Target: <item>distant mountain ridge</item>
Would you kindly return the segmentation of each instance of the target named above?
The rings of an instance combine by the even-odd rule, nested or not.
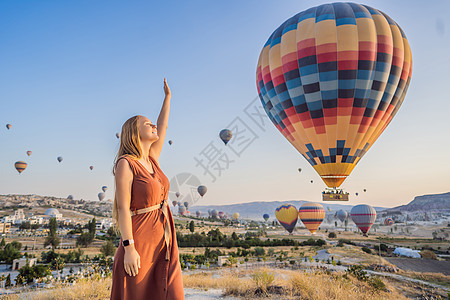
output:
[[[244,203],[240,204],[220,205],[198,206],[193,206],[188,209],[194,214],[197,210],[207,214],[208,209],[214,209],[218,211],[222,211],[230,216],[237,211],[240,215],[240,218],[249,219],[262,219],[262,215],[266,213],[268,214],[272,220],[275,216],[275,209],[279,206],[283,204],[288,203],[294,205],[298,210],[302,204],[307,203],[311,203],[315,201],[297,200],[288,200],[286,201],[281,201],[261,202],[263,201]],[[353,205],[338,204],[326,202],[320,202],[324,207],[327,213],[333,213],[341,209],[350,212]],[[384,210],[387,208],[381,207],[373,207],[378,211]],[[331,212],[327,209],[329,208]]]
[[[436,211],[444,213],[445,212],[450,212],[450,192],[445,193],[417,196],[408,204],[388,209],[388,211],[403,211],[408,212],[423,211]]]

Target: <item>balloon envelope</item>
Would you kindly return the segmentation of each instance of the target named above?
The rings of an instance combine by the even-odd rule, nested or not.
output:
[[[102,192],[101,191],[98,195],[99,200],[102,201],[105,197],[105,193]]]
[[[216,218],[217,218],[218,214],[217,210],[213,209],[211,212],[211,217]]]
[[[181,193],[177,192],[175,194],[177,198],[181,195],[179,194]]]
[[[230,141],[232,137],[232,133],[231,130],[227,129],[224,129],[220,131],[219,135],[221,139],[225,144],[225,145]]]
[[[376,219],[376,212],[374,208],[372,206],[364,204],[360,204],[362,205],[357,205],[352,208],[350,214],[353,221],[362,232],[363,232],[364,236],[367,236],[367,232],[368,232],[375,221]]]
[[[186,207],[182,205],[180,207],[179,205],[179,210],[178,210],[180,215],[184,215],[186,211]]]
[[[284,228],[291,234],[294,229],[298,219],[298,213],[296,207],[290,204],[284,204],[278,207],[277,207],[275,211],[275,215],[277,219]]]
[[[307,229],[313,234],[315,233],[322,222],[325,216],[325,210],[321,204],[317,203],[305,203],[299,208],[298,215],[299,217]]]
[[[116,133],[116,138],[119,139],[120,137],[120,133]]]
[[[106,192],[108,188],[106,187],[108,186],[103,186],[102,188],[103,192]]]
[[[67,199],[72,200],[73,200],[73,196],[71,195],[70,194],[67,198]]]
[[[171,140],[168,141],[169,145],[172,145],[173,141]]]
[[[12,126],[11,124],[6,124],[6,128],[9,130]]]
[[[388,217],[388,219],[387,217],[384,221],[384,225],[389,226],[393,225],[394,223],[393,219]]]
[[[263,214],[263,219],[266,221],[268,221],[269,217],[270,218],[269,214]]]
[[[175,199],[174,201],[172,201],[173,206],[175,207],[178,203]]]
[[[240,214],[236,212],[234,213],[233,213],[232,217],[236,220],[239,218]]]
[[[91,169],[89,170],[93,170],[94,167],[92,166],[88,167]]]
[[[28,156],[31,156],[32,152],[33,151],[28,151],[26,152]]]
[[[262,49],[257,65],[256,80],[259,97],[266,112],[273,124],[313,167],[328,187],[339,187],[350,174],[355,166],[386,128],[399,109],[405,97],[412,73],[412,58],[410,46],[402,29],[387,15],[368,6],[351,3],[331,3],[311,8],[296,15],[287,20],[273,32]]]
[[[198,186],[197,190],[199,194],[203,197],[207,191],[207,187],[202,185]]]
[[[57,158],[58,162],[61,162],[63,159],[64,158],[60,156],[58,157]]]
[[[17,161],[16,163],[15,161],[15,166],[16,170],[20,173],[19,174],[23,172],[26,168],[27,167],[27,163],[23,161]]]
[[[196,216],[199,217],[200,217],[201,213],[200,211],[196,211]]]
[[[220,219],[223,219],[225,214],[223,211],[219,211],[221,212],[218,212],[218,215]]]
[[[187,210],[189,206],[189,202],[185,201],[187,202],[184,202],[184,206],[185,206]]]
[[[349,214],[345,211],[341,209],[342,210],[340,210],[336,213],[336,217],[342,222],[344,222],[348,215]]]

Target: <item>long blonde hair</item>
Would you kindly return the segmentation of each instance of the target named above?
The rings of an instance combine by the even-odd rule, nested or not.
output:
[[[139,131],[139,121],[140,115],[137,115],[130,118],[123,124],[120,137],[120,145],[119,150],[114,160],[113,173],[114,177],[117,166],[117,162],[122,156],[126,155],[131,157],[134,159],[139,159],[143,156],[141,145]],[[117,200],[116,194],[115,193],[113,208],[113,213],[112,215],[115,229],[118,230],[118,224],[119,220]]]

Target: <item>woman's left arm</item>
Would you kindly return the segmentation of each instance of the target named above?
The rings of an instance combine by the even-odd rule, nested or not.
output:
[[[154,142],[150,148],[150,154],[159,164],[159,159],[164,143],[168,122],[170,108],[171,92],[165,77],[164,82],[164,88],[165,96],[161,110],[157,120],[157,132],[159,139],[155,142]]]

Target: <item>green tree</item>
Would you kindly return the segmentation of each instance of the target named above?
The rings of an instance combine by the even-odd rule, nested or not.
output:
[[[14,241],[12,243],[8,243],[0,253],[0,260],[4,261],[8,264],[12,264],[13,260],[16,259],[20,258],[22,256],[20,252],[22,245],[20,242]]]
[[[11,277],[9,273],[8,274],[5,281],[5,287],[7,287],[11,286]]]
[[[189,224],[189,229],[192,234],[195,230],[194,220],[193,222],[192,220]]]
[[[3,237],[0,243],[0,248],[4,249],[3,248],[5,247],[6,243],[4,238]]]
[[[58,237],[56,232],[57,228],[57,223],[56,218],[50,218],[49,225],[49,232],[47,237],[44,243],[44,247],[46,247],[49,245],[51,245],[53,251],[60,243],[60,238]]]
[[[233,241],[234,240],[235,241],[239,239],[238,235],[234,232],[233,232],[231,237]]]
[[[112,241],[108,240],[105,244],[102,245],[101,249],[101,253],[105,255],[106,257],[108,256],[112,256],[114,255],[116,250],[114,246]]]

